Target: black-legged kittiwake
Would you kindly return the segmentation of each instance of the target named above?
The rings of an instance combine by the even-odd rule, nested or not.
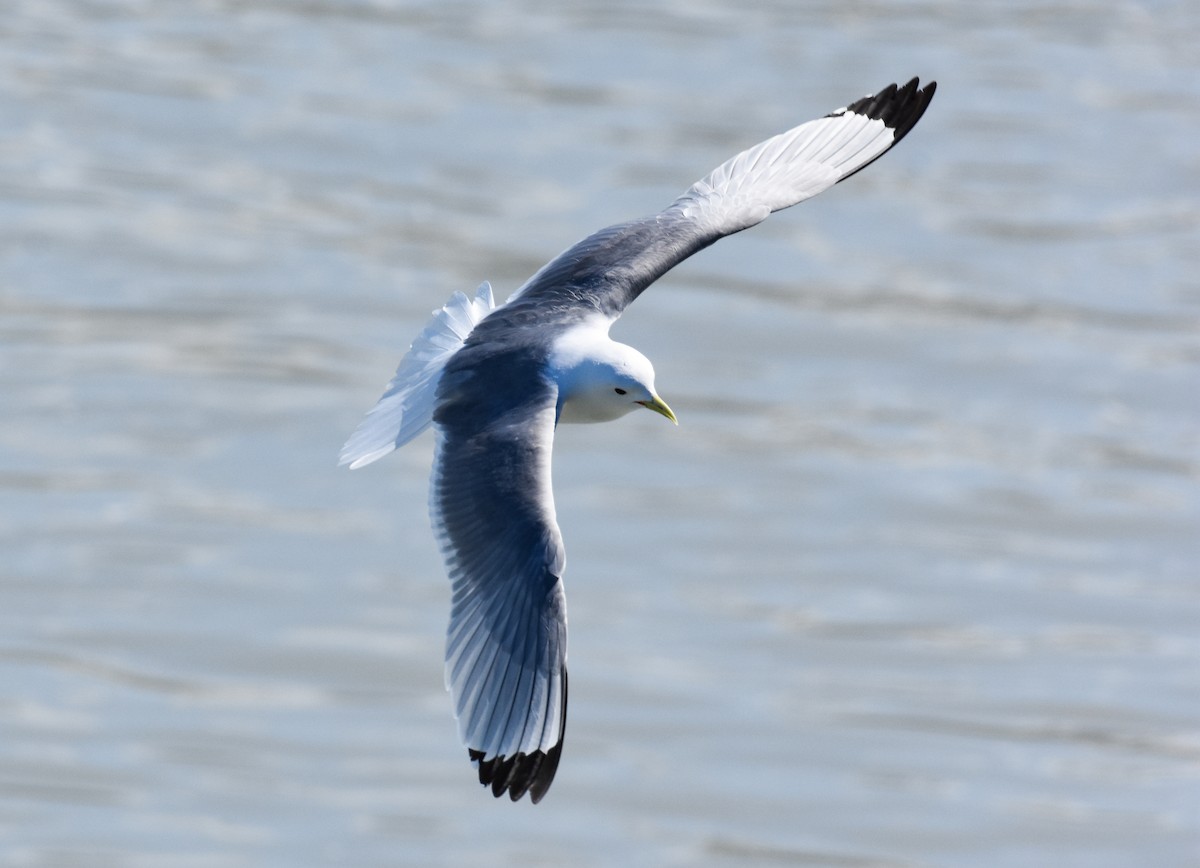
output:
[[[498,308],[486,282],[472,298],[456,292],[413,342],[384,394],[343,447],[339,460],[354,469],[378,459],[434,425],[437,439],[430,494],[430,512],[452,584],[452,608],[445,655],[445,673],[461,735],[483,784],[515,801],[528,792],[535,803],[547,793],[560,761],[567,707],[566,609],[563,585],[564,550],[551,491],[551,447],[558,422],[608,422],[642,406],[675,421],[674,413],[655,391],[653,367],[641,352],[609,339],[609,327],[638,295],[673,266],[722,237],[752,227],[772,213],[808,199],[864,168],[904,137],[921,118],[937,87],[914,79],[901,88],[893,84],[842,109],[767,140],[731,158],[656,215],[612,226],[589,236],[550,261]]]

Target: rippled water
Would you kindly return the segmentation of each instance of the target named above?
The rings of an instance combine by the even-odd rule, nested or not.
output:
[[[1200,151],[1200,8],[1188,3],[578,4],[556,11],[535,3],[12,1],[0,22],[0,629],[0,863],[17,866],[576,865],[1200,865]],[[911,74],[939,80],[938,98],[909,140],[853,181],[691,259],[640,299],[615,332],[650,355],[681,428],[651,416],[560,432],[555,484],[570,560],[572,713],[560,776],[542,805],[497,803],[473,782],[440,679],[448,590],[425,517],[428,439],[363,472],[337,470],[334,457],[432,307],[487,277],[503,297],[556,251],[599,226],[654,211],[739,148]]]

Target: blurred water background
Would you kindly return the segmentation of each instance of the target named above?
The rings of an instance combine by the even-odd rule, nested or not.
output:
[[[760,865],[850,866],[1200,865],[1200,30],[1200,5],[1188,2],[535,2],[8,0],[0,27],[0,863],[7,866]],[[572,710],[559,778],[542,805],[497,803],[473,781],[442,686],[441,656],[449,593],[425,514],[429,437],[363,471],[338,470],[335,455],[434,306],[488,278],[503,298],[554,253],[600,226],[653,212],[739,149],[912,74],[940,81],[931,110],[905,143],[853,180],[687,261],[638,301],[613,333],[651,356],[680,428],[650,414],[559,433],[554,483],[569,556]]]

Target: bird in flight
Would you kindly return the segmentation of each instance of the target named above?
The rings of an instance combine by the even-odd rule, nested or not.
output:
[[[357,469],[378,459],[434,425],[436,446],[429,497],[431,519],[452,585],[452,605],[445,652],[445,674],[462,740],[482,782],[498,797],[542,799],[554,779],[562,752],[568,695],[564,547],[556,519],[551,483],[551,450],[558,423],[610,421],[643,407],[676,422],[676,416],[655,390],[653,365],[642,353],[609,337],[610,327],[632,301],[672,267],[721,238],[756,225],[772,213],[809,199],[864,168],[901,140],[921,118],[937,88],[914,79],[901,87],[893,84],[846,107],[777,135],[731,158],[657,214],[599,230],[552,259],[498,308],[486,281],[472,297],[457,292],[416,337],[384,393],[342,448],[340,463]]]

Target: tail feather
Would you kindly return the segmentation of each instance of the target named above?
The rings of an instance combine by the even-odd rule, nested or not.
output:
[[[461,346],[474,328],[495,306],[490,283],[483,282],[473,298],[457,291],[441,309],[437,310],[405,354],[384,393],[355,430],[340,452],[339,464],[355,469],[373,462],[415,438],[431,424],[438,382],[446,362]]]

